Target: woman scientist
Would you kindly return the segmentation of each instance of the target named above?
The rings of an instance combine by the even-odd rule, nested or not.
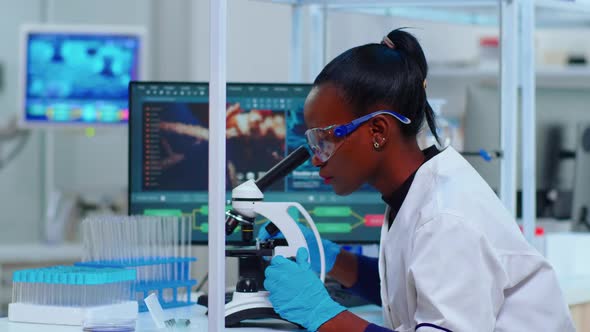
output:
[[[317,77],[305,105],[306,138],[314,153],[313,163],[338,195],[349,195],[366,182],[378,190],[387,205],[380,243],[379,260],[352,254],[324,239],[328,274],[346,287],[382,306],[385,327],[374,325],[351,313],[331,299],[316,273],[319,269],[317,250],[310,244],[311,266],[308,262],[308,252],[301,247],[294,262],[281,256],[274,257],[265,272],[264,286],[270,293],[270,300],[279,315],[312,331],[416,331],[420,332],[545,331],[565,332],[575,331],[554,272],[545,259],[526,242],[514,220],[488,185],[459,153],[450,147],[440,151],[434,146],[421,152],[416,137],[425,120],[435,136],[435,119],[426,97],[427,64],[421,46],[411,34],[395,29],[379,44],[370,44],[350,49],[332,60]],[[258,238],[269,237],[263,229]]]

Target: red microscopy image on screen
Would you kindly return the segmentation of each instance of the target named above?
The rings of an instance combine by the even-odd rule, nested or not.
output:
[[[146,162],[144,167],[150,167],[149,174],[144,171],[144,190],[207,191],[207,173],[209,125],[207,104],[150,103],[143,108],[149,108],[150,114],[146,117],[146,124],[144,131]],[[257,179],[284,157],[286,132],[285,115],[283,111],[263,110],[253,109],[245,110],[238,104],[229,104],[227,110],[226,147],[227,151],[226,188],[230,189],[249,179]],[[284,183],[277,183],[268,189],[272,190],[283,190]],[[149,143],[156,146],[149,147]]]

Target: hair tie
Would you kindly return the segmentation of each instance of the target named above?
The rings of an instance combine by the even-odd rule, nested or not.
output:
[[[382,41],[381,44],[383,44],[387,46],[387,47],[391,49],[395,49],[395,45],[388,36],[385,36]]]

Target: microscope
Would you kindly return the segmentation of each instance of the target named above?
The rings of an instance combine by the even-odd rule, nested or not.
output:
[[[325,256],[319,233],[310,215],[299,203],[291,202],[263,202],[264,196],[263,191],[275,182],[281,179],[309,159],[310,154],[306,147],[300,146],[256,181],[250,180],[238,186],[232,190],[232,209],[226,212],[226,236],[231,235],[239,225],[241,229],[242,241],[236,246],[226,248],[226,257],[237,257],[240,261],[240,277],[232,296],[232,300],[225,305],[225,319],[226,327],[236,326],[244,320],[266,318],[273,318],[282,319],[274,310],[268,298],[269,294],[263,287],[264,275],[264,270],[272,256],[279,255],[289,258],[294,258],[299,247],[303,247],[309,250],[308,245],[295,219],[290,215],[288,210],[294,208],[305,218],[316,239],[316,244],[319,249],[321,270],[320,278],[324,283],[325,275]],[[280,231],[284,237],[280,239],[271,239],[261,242],[254,238],[254,224],[258,214],[271,222],[265,228],[272,237]]]

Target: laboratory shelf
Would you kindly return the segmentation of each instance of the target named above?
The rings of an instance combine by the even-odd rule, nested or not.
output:
[[[430,7],[435,6],[456,7],[463,6],[479,6],[489,4],[497,4],[499,0],[259,0],[262,1],[277,3],[281,3],[295,5],[317,5],[340,6],[357,6],[361,5],[368,6],[381,6],[402,5],[404,4],[416,6],[426,6]]]
[[[575,0],[568,0],[570,1],[562,0],[536,0],[535,5],[539,8],[550,10],[558,10],[568,12],[572,12],[589,15],[590,13],[590,1],[584,0],[585,1]]]
[[[257,0],[266,2],[288,4],[296,6],[320,6],[326,10],[384,16],[423,20],[427,21],[460,24],[490,26],[498,26],[500,22],[499,6],[501,1],[497,0],[466,0],[462,1],[428,0],[372,0],[368,1],[356,0]],[[559,28],[580,27],[590,27],[590,1],[537,0],[535,6],[537,27]]]
[[[501,174],[500,197],[508,209],[514,214],[516,210],[516,159],[522,159],[523,173],[528,175],[523,179],[524,192],[523,209],[526,215],[525,234],[530,242],[535,224],[531,224],[535,209],[535,175],[534,171],[535,153],[526,150],[519,157],[515,145],[521,135],[524,148],[535,146],[534,128],[535,118],[535,87],[573,87],[588,88],[586,69],[571,68],[539,71],[535,66],[535,49],[534,40],[535,32],[541,28],[553,28],[590,27],[590,1],[586,0],[402,0],[258,0],[263,2],[292,5],[293,11],[292,59],[301,58],[302,40],[302,10],[306,7],[311,18],[311,30],[318,39],[311,44],[312,54],[309,76],[313,77],[324,66],[327,22],[330,13],[344,12],[406,18],[463,25],[473,25],[498,27],[502,39],[501,66],[498,70],[444,69],[431,71],[431,78],[442,77],[461,77],[465,79],[484,79],[499,82],[501,89],[501,143],[504,156],[501,162]],[[301,63],[293,60],[291,72],[292,81],[301,81]],[[518,120],[516,115],[518,107],[523,110],[520,122],[527,124],[520,131],[517,127]]]
[[[431,66],[429,69],[429,78],[435,78],[439,77],[450,78],[499,78],[499,68],[459,67],[450,67],[446,66],[442,67]],[[568,67],[547,67],[537,68],[536,75],[538,79],[549,79],[590,78],[590,66],[572,66]]]

